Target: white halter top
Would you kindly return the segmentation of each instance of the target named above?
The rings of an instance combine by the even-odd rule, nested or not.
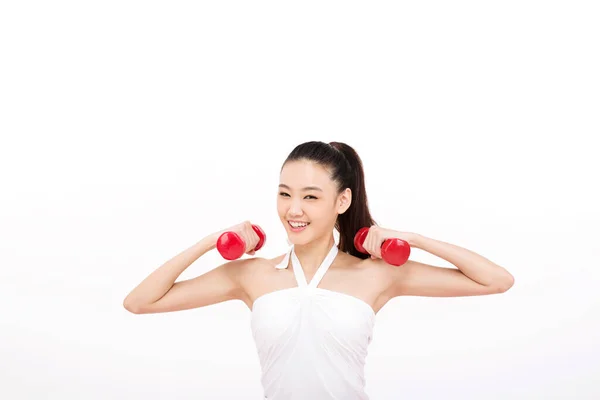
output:
[[[263,295],[255,300],[252,308],[251,327],[262,370],[261,382],[264,390],[264,400],[330,400],[369,400],[365,390],[364,366],[368,347],[371,342],[375,318],[375,313],[371,306],[354,296],[317,287],[337,255],[338,249],[335,243],[309,284],[306,279],[304,272],[292,247],[277,268],[286,269],[291,256],[297,287],[281,289]]]

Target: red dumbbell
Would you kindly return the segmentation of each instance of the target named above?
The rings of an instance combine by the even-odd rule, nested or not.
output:
[[[404,240],[397,238],[392,238],[385,240],[381,247],[382,260],[391,265],[398,266],[403,265],[409,258],[411,250],[410,245]],[[354,243],[355,248],[361,253],[368,254],[368,252],[364,249],[363,244],[369,230],[368,226],[359,230],[355,236]]]
[[[217,249],[223,258],[230,260],[234,260],[240,258],[245,252],[246,244],[242,238],[235,232],[225,232],[219,236],[216,245]],[[266,240],[266,235],[260,227],[256,225],[252,225],[252,227],[259,237],[259,241],[253,251],[258,251],[264,244]]]

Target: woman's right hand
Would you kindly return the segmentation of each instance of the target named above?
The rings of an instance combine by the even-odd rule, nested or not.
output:
[[[218,232],[214,233],[214,240],[215,248],[218,239],[223,233],[228,232],[233,232],[240,236],[246,245],[245,253],[251,255],[255,254],[254,248],[255,249],[260,239],[258,235],[254,230],[252,226],[252,223],[248,221],[244,221],[244,222],[234,225],[228,228]]]

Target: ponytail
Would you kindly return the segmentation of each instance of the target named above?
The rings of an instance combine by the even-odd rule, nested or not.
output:
[[[376,224],[369,211],[362,161],[356,151],[347,144],[340,142],[334,142],[326,143],[318,141],[312,141],[298,145],[289,155],[284,163],[297,160],[308,160],[318,163],[331,171],[331,179],[338,184],[338,194],[350,187],[352,194],[351,206],[344,213],[339,215],[335,224],[340,236],[338,248],[342,251],[365,260],[369,255],[358,252],[354,246],[354,235],[363,227],[369,227]]]
[[[350,173],[345,186],[340,188],[340,192],[347,187],[351,188],[352,196],[351,205],[345,213],[339,215],[335,227],[340,234],[339,249],[350,254],[363,259],[370,257],[362,253],[358,252],[354,246],[354,237],[361,227],[369,227],[375,224],[369,210],[363,167],[361,159],[355,150],[347,144],[338,142],[330,142],[330,146],[342,153],[348,164]]]

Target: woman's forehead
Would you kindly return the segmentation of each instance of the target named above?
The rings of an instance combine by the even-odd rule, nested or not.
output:
[[[308,186],[317,186],[326,190],[328,186],[332,184],[329,173],[326,169],[319,165],[311,162],[301,161],[303,162],[291,162],[286,164],[283,168],[280,175],[280,184],[286,185],[292,189],[301,189]]]

